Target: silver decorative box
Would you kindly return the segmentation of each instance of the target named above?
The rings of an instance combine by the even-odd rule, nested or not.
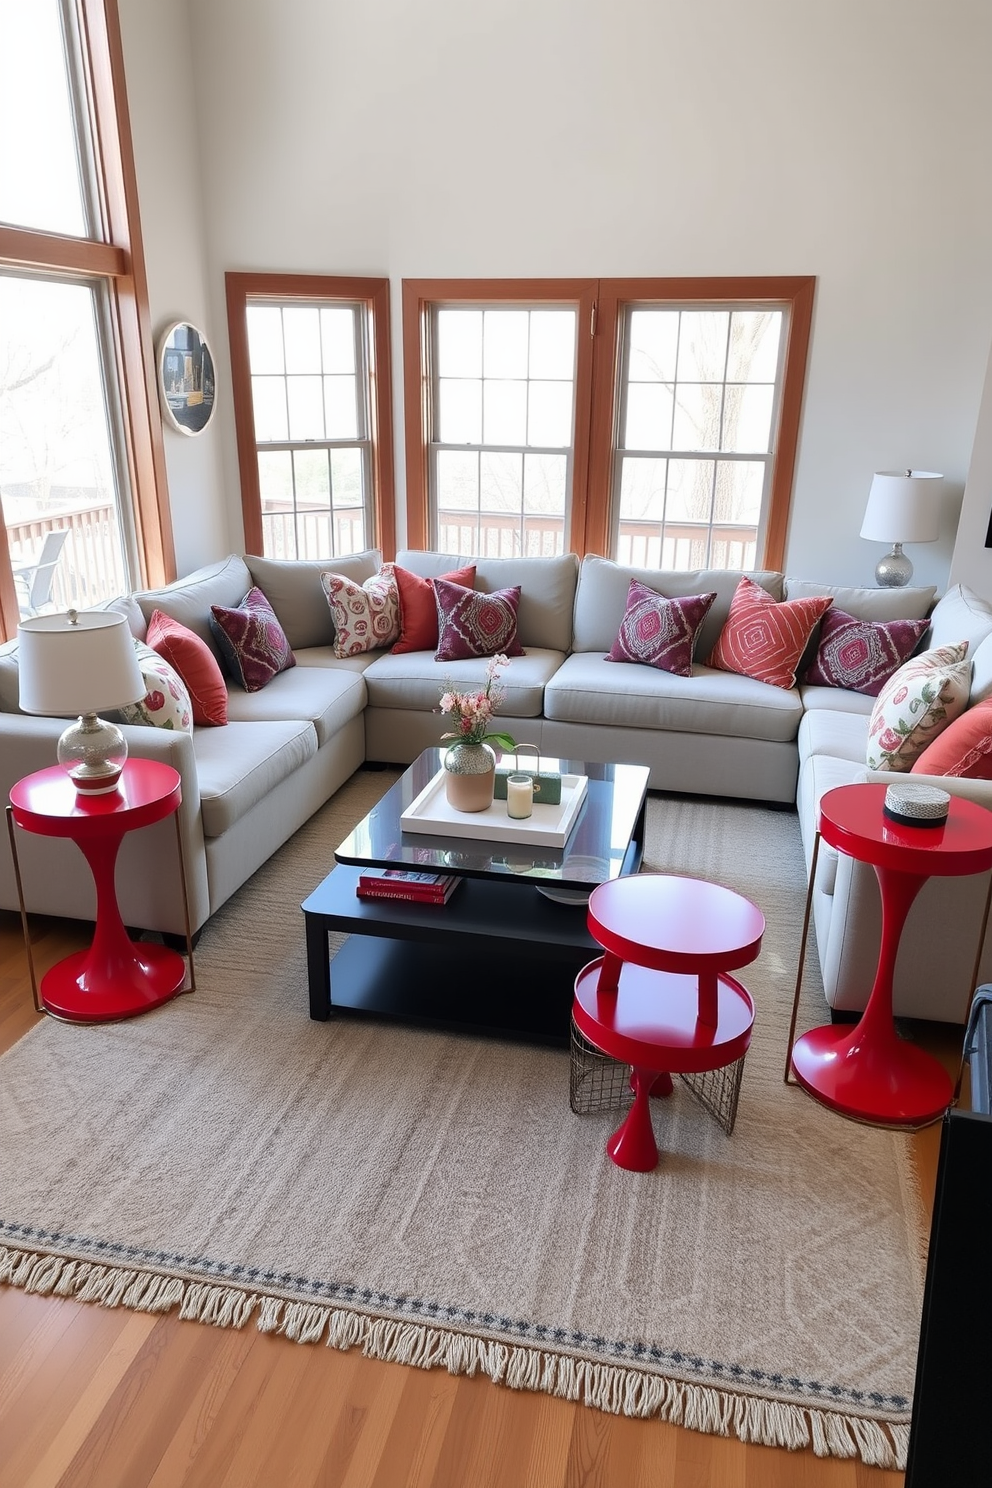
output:
[[[941,826],[946,822],[949,810],[950,794],[939,788],[924,784],[905,783],[888,786],[886,793],[883,809],[885,815],[901,825],[918,826]]]

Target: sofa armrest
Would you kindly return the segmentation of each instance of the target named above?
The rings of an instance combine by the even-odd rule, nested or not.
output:
[[[874,770],[866,768],[859,778],[867,782],[891,784],[925,784],[947,791],[950,795],[962,798],[992,809],[992,780],[985,780],[957,777]]]

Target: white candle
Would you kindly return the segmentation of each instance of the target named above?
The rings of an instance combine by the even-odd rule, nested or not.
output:
[[[515,819],[522,819],[530,817],[532,813],[533,797],[533,782],[532,777],[525,775],[510,775],[507,779],[507,808],[508,816]]]

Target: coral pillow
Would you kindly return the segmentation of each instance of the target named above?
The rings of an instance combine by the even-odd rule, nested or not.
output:
[[[816,656],[803,677],[804,683],[844,688],[867,695],[877,696],[883,684],[909,657],[930,623],[928,619],[879,621],[856,618],[839,609],[833,608],[823,617]]]
[[[146,689],[145,697],[116,711],[112,721],[193,733],[194,713],[190,697],[180,674],[167,659],[147,644],[135,640],[135,651]]]
[[[643,663],[680,676],[690,676],[694,645],[703,620],[716,597],[715,593],[668,598],[633,578],[629,586],[625,614],[607,661]]]
[[[280,672],[296,665],[295,657],[280,624],[265,595],[258,587],[253,587],[237,607],[211,606],[210,626],[233,677],[248,693],[258,691]]]
[[[394,564],[393,568],[398,592],[400,636],[392,648],[394,654],[420,650],[434,650],[438,644],[438,619],[436,599],[431,581]],[[474,564],[439,576],[445,580],[470,589],[474,588],[476,569]]]
[[[521,588],[516,586],[484,594],[443,579],[431,580],[436,597],[439,637],[435,660],[447,661],[504,654],[508,656],[522,655],[523,651],[517,640],[517,616]]]
[[[777,602],[759,585],[743,575],[732,599],[728,618],[706,664],[714,668],[733,672],[783,688],[791,688],[795,683],[796,669],[817,621],[832,603],[832,597],[813,597]]]
[[[871,768],[908,772],[916,760],[948,725],[965,711],[969,699],[971,664],[966,658],[968,641],[956,645],[935,648],[909,660],[885,683],[875,702],[870,721],[866,764]]]
[[[388,563],[362,584],[332,571],[321,571],[320,578],[331,612],[334,629],[334,655],[340,659],[388,646],[399,637],[399,610],[397,584],[392,563]]]
[[[225,725],[228,720],[228,695],[221,668],[206,642],[182,624],[163,612],[155,609],[149,621],[146,638],[147,644],[170,664],[183,680],[191,702],[193,722],[200,725]]]
[[[912,772],[943,776],[954,776],[973,779],[992,779],[992,699],[975,704],[954,720],[921,753],[912,766]]]

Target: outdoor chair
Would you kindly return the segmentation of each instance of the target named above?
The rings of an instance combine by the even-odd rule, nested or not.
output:
[[[34,616],[51,603],[56,571],[60,561],[64,545],[69,535],[68,529],[58,529],[49,532],[46,536],[37,562],[13,570],[21,615],[28,617]]]

